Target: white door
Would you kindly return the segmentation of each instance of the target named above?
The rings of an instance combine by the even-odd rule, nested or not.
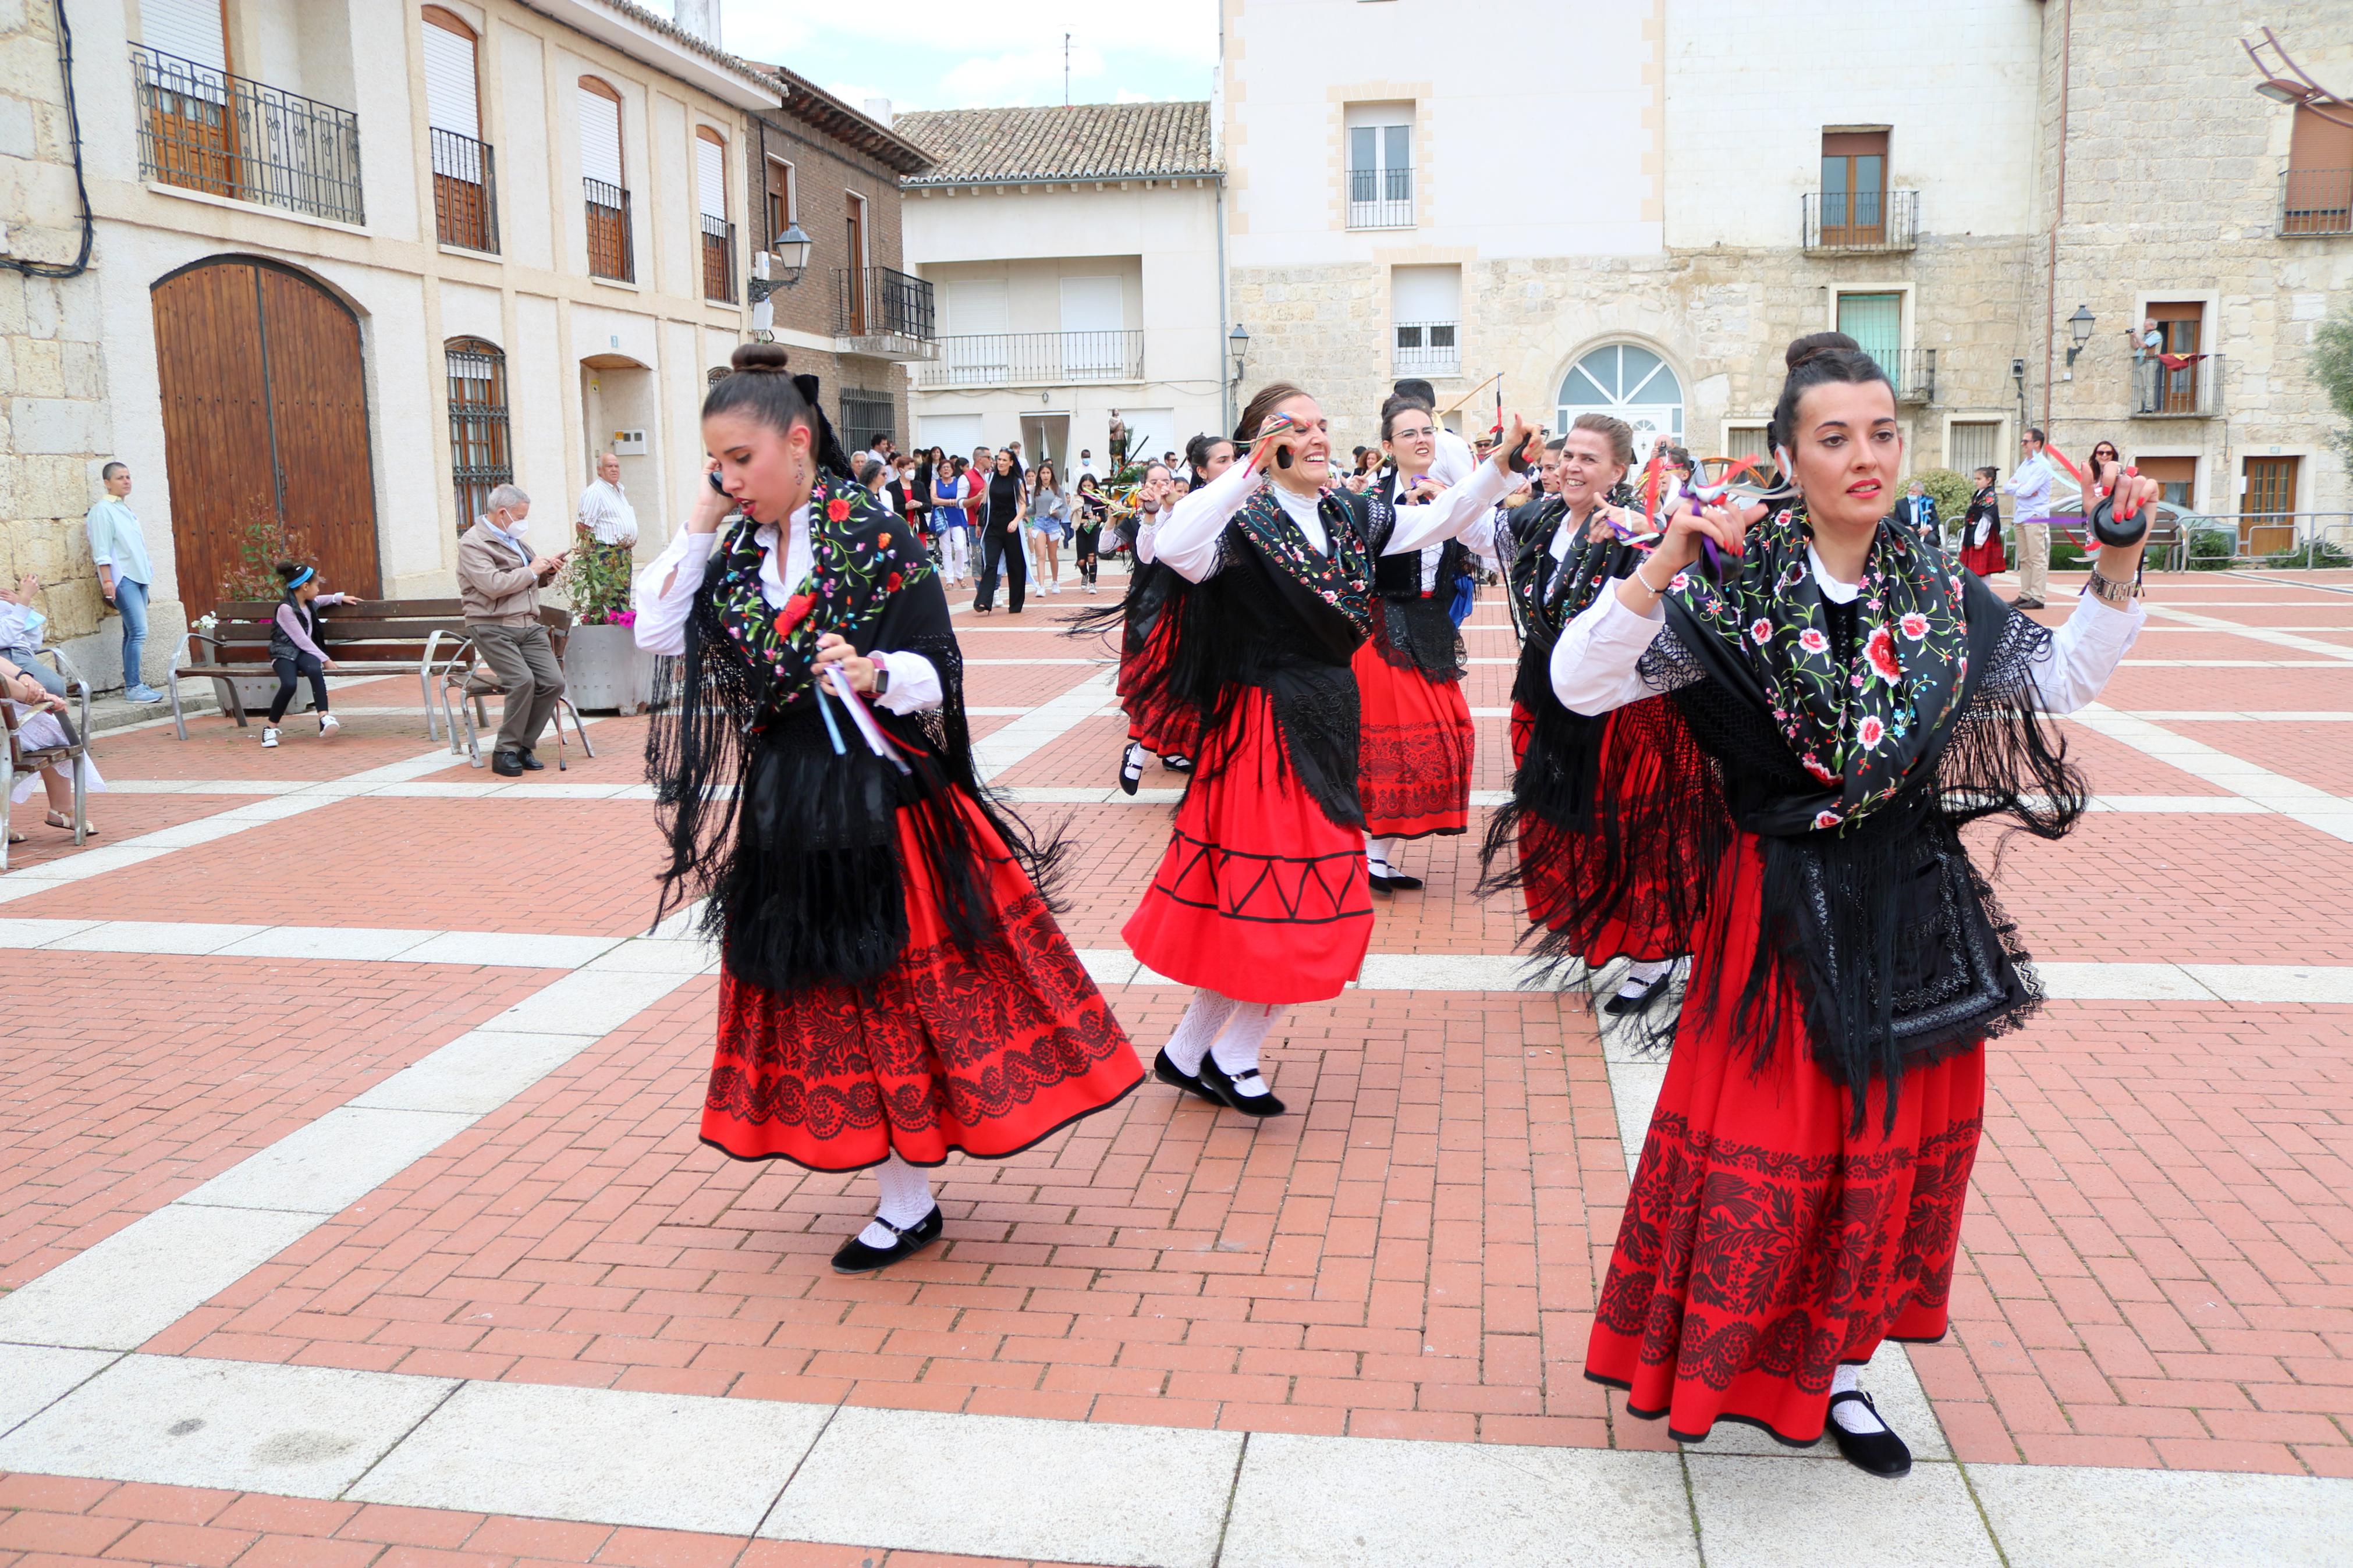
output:
[[[1116,276],[1067,277],[1060,279],[1061,362],[1064,375],[1072,380],[1120,379],[1126,360],[1123,280]]]
[[[1176,434],[1174,408],[1132,408],[1122,405],[1120,415],[1128,430],[1128,452],[1132,461],[1161,458],[1166,452],[1175,451],[1181,462],[1185,440]]]
[[[978,414],[956,414],[953,415],[924,415],[918,417],[918,446],[925,451],[936,445],[946,457],[961,455],[968,458],[974,448],[983,442],[983,416]]]
[[[1009,374],[1008,342],[1009,292],[1004,279],[967,279],[950,281],[946,292],[946,335],[942,350],[950,382],[976,384],[1004,382]]]

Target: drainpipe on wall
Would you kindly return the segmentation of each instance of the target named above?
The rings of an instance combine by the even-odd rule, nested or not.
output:
[[[1229,288],[1224,180],[1221,173],[1217,181],[1216,214],[1219,316],[1213,333],[1213,351],[1221,394],[1221,424],[1219,435],[1232,431],[1237,415],[1232,402],[1236,387],[1226,357],[1226,334],[1231,313]]]
[[[2059,111],[2056,183],[2046,271],[2046,296],[2044,407],[2042,424],[2047,434],[2052,422],[2057,295],[2055,286],[2060,226],[2063,219],[2067,159],[2068,111],[2072,68],[2072,0],[2063,0],[2062,77]]]

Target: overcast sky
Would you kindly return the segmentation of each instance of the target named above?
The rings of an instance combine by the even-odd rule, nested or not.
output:
[[[870,0],[869,5],[816,5],[805,0],[723,0],[723,44],[744,58],[781,63],[858,106],[870,98],[889,98],[896,110],[1059,103],[1063,99],[1063,34],[1070,37],[1070,101],[1092,102],[1208,98],[1217,49],[1217,0],[1153,0],[1145,5],[1078,5],[1067,0]],[[647,0],[666,13],[664,0]]]

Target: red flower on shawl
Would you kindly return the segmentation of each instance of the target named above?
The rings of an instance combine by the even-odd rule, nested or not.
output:
[[[1902,679],[1903,669],[1895,652],[1893,636],[1887,627],[1883,626],[1874,629],[1866,640],[1864,649],[1867,660],[1882,679],[1891,685]]]
[[[776,635],[781,638],[789,637],[813,608],[816,603],[816,595],[808,593],[803,593],[791,597],[777,616],[776,623]]]
[[[851,508],[849,500],[842,498],[836,498],[828,502],[827,514],[829,520],[836,522],[847,521],[850,515]]]

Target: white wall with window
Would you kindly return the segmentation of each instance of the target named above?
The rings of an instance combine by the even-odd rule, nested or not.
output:
[[[1353,228],[1411,227],[1417,219],[1413,152],[1415,106],[1410,102],[1348,104],[1345,113],[1345,192],[1347,227]]]
[[[1393,368],[1398,374],[1440,377],[1457,374],[1461,369],[1461,268],[1458,265],[1418,265],[1392,267],[1390,273]]]

